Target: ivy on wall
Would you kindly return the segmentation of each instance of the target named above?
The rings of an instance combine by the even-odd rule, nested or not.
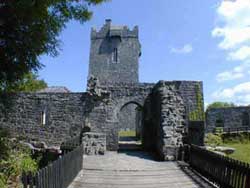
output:
[[[196,102],[197,104],[196,109],[190,112],[189,113],[189,120],[192,121],[204,121],[205,119],[205,114],[203,108],[203,99],[201,94],[200,85],[198,84],[196,84],[195,88],[196,98]]]

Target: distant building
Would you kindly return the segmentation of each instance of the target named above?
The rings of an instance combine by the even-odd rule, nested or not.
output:
[[[250,127],[250,106],[238,106],[236,107],[214,108],[207,110],[206,115],[206,129],[208,130],[210,129],[211,130],[217,127],[233,128],[238,127]]]

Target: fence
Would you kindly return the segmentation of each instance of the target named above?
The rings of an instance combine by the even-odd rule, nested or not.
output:
[[[212,182],[223,188],[250,188],[250,165],[246,163],[241,162],[215,153],[202,148],[197,146],[192,145],[185,149],[185,154],[186,162],[188,162],[192,168],[196,170]]]
[[[31,173],[25,174],[23,174],[22,179],[23,187],[26,188],[67,188],[82,168],[83,160],[83,146],[81,145],[72,151],[62,156],[62,157],[50,164],[46,167],[40,170],[34,175],[30,174]]]
[[[206,132],[219,133],[233,133],[246,132],[250,132],[250,128],[249,126],[246,126],[242,127],[217,127],[207,128]]]

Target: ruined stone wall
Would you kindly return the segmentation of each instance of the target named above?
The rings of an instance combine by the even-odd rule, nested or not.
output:
[[[106,151],[106,135],[101,133],[87,132],[82,135],[82,141],[84,149],[84,154],[89,155],[103,155]]]
[[[177,89],[179,90],[181,97],[182,95],[183,100],[186,110],[186,118],[187,120],[196,121],[204,121],[205,117],[204,116],[204,106],[203,89],[203,85],[201,81],[174,81],[175,84]]]
[[[147,98],[151,99],[149,96],[155,84],[145,83],[136,84],[128,83],[121,83],[110,86],[100,86],[99,88],[107,93],[103,96],[96,96],[92,93],[28,93],[10,94],[0,97],[1,101],[0,116],[0,126],[8,128],[14,136],[18,135],[23,137],[28,141],[43,141],[50,145],[60,146],[60,143],[80,133],[80,131],[83,125],[88,125],[93,133],[106,133],[107,150],[118,150],[118,132],[119,128],[126,127],[127,125],[119,123],[119,115],[123,107],[132,104],[142,108]],[[175,86],[183,100],[183,102],[186,108],[191,106],[194,112],[197,108],[197,83],[202,88],[201,82],[185,82],[163,82]],[[44,126],[42,122],[42,117],[45,112],[46,116],[46,121]],[[151,112],[143,119],[150,118],[152,113]],[[124,119],[129,118],[130,114],[126,114]],[[189,116],[186,113],[184,119]],[[148,139],[153,143],[152,139]]]
[[[175,160],[178,150],[179,146],[183,145],[182,139],[182,135],[184,131],[186,114],[185,109],[184,103],[179,91],[174,82],[162,82],[157,83],[145,104],[144,109],[144,126],[142,132],[142,141],[144,148],[156,151],[161,160]]]
[[[219,127],[223,127],[230,128],[247,126],[250,127],[250,107],[248,106],[244,106],[240,107],[236,107],[220,108],[215,108],[207,110],[206,115],[206,127],[207,131],[212,128]]]
[[[49,145],[59,146],[60,143],[73,136],[79,134],[79,133],[84,121],[84,113],[86,97],[87,97],[86,93],[21,93],[17,94],[8,94],[1,96],[0,109],[0,126],[9,129],[11,134],[14,136],[20,136],[26,140],[30,142],[36,141],[43,142]],[[43,117],[42,117],[45,112],[45,122],[43,122]]]
[[[147,150],[156,151],[159,155],[161,160],[174,160],[177,154],[179,146],[183,144],[183,135],[186,135],[188,131],[188,124],[191,118],[196,118],[195,122],[196,121],[203,118],[204,114],[203,107],[203,101],[202,82],[188,81],[175,81],[171,82],[163,81],[159,81],[154,87],[149,95],[146,99],[143,108],[143,114],[142,141],[144,149]]]

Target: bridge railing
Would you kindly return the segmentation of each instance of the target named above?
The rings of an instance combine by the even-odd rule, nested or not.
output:
[[[250,188],[250,164],[249,164],[220,155],[195,145],[190,145],[185,147],[184,151],[185,153],[185,161],[195,170],[215,184],[223,188]]]
[[[23,188],[67,188],[69,185],[74,179],[82,168],[83,160],[83,146],[81,145],[77,147],[77,148],[70,152],[64,155],[60,158],[55,161],[44,168],[38,171],[36,174],[32,175],[31,173],[26,173],[28,174],[23,173],[22,178],[22,180]]]
[[[250,127],[248,126],[244,126],[242,127],[216,127],[208,128],[207,127],[206,132],[217,133],[231,133],[246,132],[250,132]]]

